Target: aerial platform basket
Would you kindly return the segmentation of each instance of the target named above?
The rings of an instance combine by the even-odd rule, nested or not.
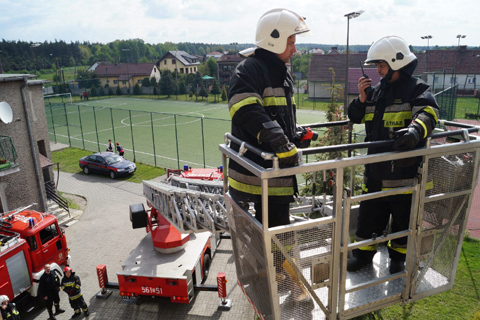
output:
[[[228,192],[224,194],[239,284],[261,319],[349,319],[390,305],[418,300],[450,289],[453,285],[474,189],[477,184],[480,141],[470,133],[477,132],[480,128],[453,122],[440,121],[444,129],[437,129],[428,140],[425,148],[408,151],[366,155],[323,161],[306,163],[294,168],[278,169],[278,160],[274,155],[263,152],[239,140],[230,134],[226,134],[226,143],[219,146],[223,156],[223,167],[227,168],[227,158],[233,159],[261,179],[263,213],[268,211],[267,192],[269,179],[307,173],[327,171],[332,173],[334,186],[333,202],[323,204],[330,207],[329,214],[310,219],[299,219],[287,226],[268,228],[268,215],[264,214],[262,224],[253,217],[247,206],[235,202]],[[351,221],[356,220],[355,209],[361,201],[390,196],[404,193],[412,193],[412,203],[409,229],[394,233],[385,233],[360,242],[351,243]],[[344,181],[344,172],[357,166],[420,156],[424,159],[417,179],[409,186],[369,194],[353,195],[350,191],[355,189],[351,181]],[[387,241],[408,236],[406,270],[392,275],[388,272],[388,255],[385,245]],[[346,271],[347,258],[353,249],[374,244],[380,244],[373,266],[354,273]],[[392,144],[392,140],[369,143],[356,143],[339,146],[301,149],[303,156],[325,152],[353,150]],[[265,169],[243,156],[244,152],[253,152],[273,162],[273,169]],[[291,209],[291,215],[309,217],[312,212],[318,210],[314,195],[309,195],[313,198],[312,205]],[[297,297],[306,292],[312,297],[310,301],[298,301]],[[240,145],[240,153],[229,147],[230,140]],[[228,177],[224,174],[224,189],[228,190]],[[450,144],[452,136],[461,138]],[[277,277],[276,273],[283,273],[286,277]]]

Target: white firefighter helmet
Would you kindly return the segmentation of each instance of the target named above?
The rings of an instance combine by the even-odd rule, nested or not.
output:
[[[0,295],[0,304],[4,304],[2,303],[6,301],[7,303],[9,300],[8,296],[4,295]]]
[[[277,8],[269,11],[262,15],[257,24],[255,42],[256,48],[249,48],[241,51],[240,54],[244,56],[249,56],[253,54],[255,50],[259,47],[276,54],[280,54],[284,52],[287,46],[288,37],[292,35],[309,33],[310,30],[305,21],[300,15],[290,10],[281,8]]]
[[[365,65],[373,64],[378,62],[385,61],[390,67],[394,72],[401,69],[413,61],[417,59],[415,55],[411,52],[408,45],[405,40],[400,37],[396,36],[386,36],[374,42],[368,51],[367,58],[365,62]]]

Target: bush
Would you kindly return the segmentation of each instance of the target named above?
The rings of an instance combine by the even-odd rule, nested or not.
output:
[[[117,86],[116,93],[119,97],[122,93],[122,92],[119,86]]]
[[[135,95],[140,95],[141,93],[140,85],[137,83],[136,83],[133,89],[134,96]]]

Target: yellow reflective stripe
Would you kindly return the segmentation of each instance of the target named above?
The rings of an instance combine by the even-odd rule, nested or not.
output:
[[[438,110],[433,108],[429,106],[428,106],[423,109],[422,110],[430,114],[434,117],[435,121],[438,122],[438,114],[437,116]]]
[[[426,190],[427,190],[433,189],[434,186],[433,181],[428,181],[430,182],[427,182],[426,186]],[[397,187],[395,188],[382,188],[382,191],[386,191],[398,188],[400,188],[401,187]],[[410,192],[399,193],[402,194],[412,194],[412,191],[408,191]],[[362,188],[363,190],[363,186],[362,184]],[[367,190],[369,189],[365,190],[365,191],[369,191]]]
[[[233,188],[239,191],[250,194],[261,195],[261,186],[249,185],[235,180],[229,177],[229,185]],[[294,194],[294,187],[268,187],[268,196],[285,196]]]
[[[407,248],[405,247],[393,247],[392,244],[391,240],[389,240],[387,245],[389,248],[402,254],[406,254],[407,252]]]
[[[265,97],[263,98],[264,102],[264,105],[265,107],[270,106],[285,106],[287,105],[287,101],[285,97]]]
[[[362,123],[364,123],[366,121],[372,121],[374,116],[374,114],[372,113],[367,113],[369,114],[365,114],[364,118],[362,119]]]
[[[291,98],[292,104],[295,104],[295,100],[293,94]]]
[[[285,158],[293,156],[293,155],[297,154],[297,149],[295,146],[295,148],[287,152],[277,153],[275,154],[280,158]]]
[[[408,120],[412,118],[412,112],[410,111],[402,111],[404,112],[389,113],[385,113],[383,116],[384,123],[384,127],[403,127],[405,124],[405,120]]]
[[[425,125],[421,120],[417,118],[416,120],[415,118],[415,122],[419,123],[423,128],[425,133],[424,132],[424,137],[422,138],[426,138],[427,136],[427,129]]]
[[[378,244],[374,244],[376,245],[370,245],[358,248],[359,250],[368,251],[373,251],[377,250]],[[355,243],[359,241],[354,240],[354,244]]]
[[[365,183],[362,183],[362,190],[366,192],[368,192],[368,188],[367,188]]]
[[[242,107],[246,105],[257,104],[259,104],[263,106],[263,103],[259,98],[255,97],[248,97],[238,102],[233,105],[232,106],[229,111],[231,118],[233,118],[234,114]]]

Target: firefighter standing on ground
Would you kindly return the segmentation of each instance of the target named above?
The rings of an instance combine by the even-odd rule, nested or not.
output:
[[[88,307],[84,300],[83,295],[81,292],[81,282],[79,277],[74,273],[70,267],[64,267],[64,276],[62,280],[61,285],[62,290],[68,294],[71,307],[73,308],[75,313],[72,317],[73,318],[80,316],[82,309],[86,317],[89,315]]]
[[[21,319],[18,311],[13,303],[9,303],[9,297],[5,295],[1,295],[0,298],[0,311],[1,319],[6,320],[19,320]]]
[[[257,23],[255,48],[243,50],[240,54],[246,57],[237,67],[230,81],[229,102],[229,111],[232,121],[232,134],[241,140],[245,141],[259,149],[276,154],[281,168],[297,166],[300,161],[296,144],[300,145],[300,135],[296,123],[296,109],[293,94],[293,78],[287,69],[286,64],[296,51],[295,45],[296,35],[308,32],[309,28],[302,17],[288,9],[273,9],[264,14]],[[261,180],[231,159],[229,165],[229,192],[234,200],[247,207],[249,202],[253,202],[256,211],[255,218],[262,223],[261,190]],[[294,201],[293,196],[297,191],[295,176],[288,176],[269,180],[268,218],[270,227],[289,224],[289,203]],[[292,268],[284,260],[283,269],[305,291],[297,300],[305,300],[310,298]],[[271,168],[273,164],[250,152],[246,152],[246,157],[265,168]],[[282,276],[281,267],[277,266],[277,279]],[[232,141],[231,146],[234,150],[239,150],[239,145]]]
[[[56,319],[55,315],[59,314],[65,312],[65,310],[60,308],[60,298],[58,293],[60,290],[60,282],[59,277],[54,273],[56,272],[51,272],[51,268],[50,264],[45,264],[44,269],[45,271],[43,275],[41,276],[39,284],[40,295],[44,298],[50,319],[50,320],[54,320]],[[55,314],[53,312],[51,307],[55,306]]]
[[[431,134],[438,121],[438,106],[428,85],[421,80],[411,77],[417,65],[417,59],[403,39],[396,36],[387,36],[378,40],[370,47],[365,64],[375,64],[382,79],[367,95],[366,90],[371,84],[371,79],[359,78],[358,85],[360,95],[349,104],[348,115],[353,123],[365,123],[366,135],[365,141],[375,141],[395,139],[393,147],[368,148],[368,154],[372,154],[423,147],[427,136]],[[410,213],[412,197],[411,193],[360,202],[360,206],[355,240],[359,241],[372,238],[373,234],[381,235],[386,228],[392,214],[392,232],[407,230],[409,226]],[[378,163],[365,166],[363,190],[367,193],[375,192],[414,184],[422,157],[405,159]],[[389,270],[391,274],[403,271],[406,253],[407,237],[389,241],[388,246],[390,261]],[[376,246],[367,246],[353,250],[353,258],[348,260],[347,270],[354,271],[371,264],[377,248]]]

